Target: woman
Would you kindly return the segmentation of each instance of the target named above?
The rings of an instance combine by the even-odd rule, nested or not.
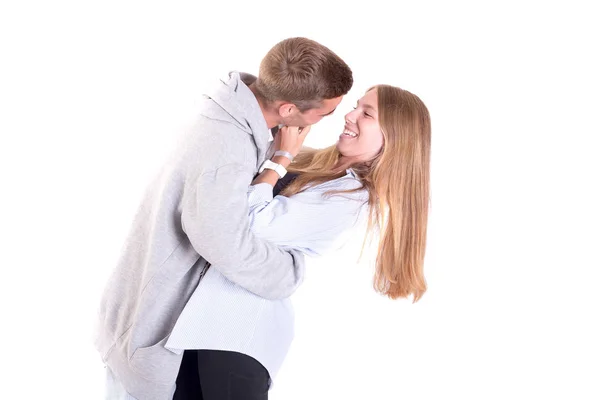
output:
[[[345,127],[336,145],[320,150],[303,148],[288,169],[292,178],[275,198],[272,191],[280,176],[272,170],[264,170],[253,182],[248,194],[252,227],[255,234],[285,247],[294,247],[310,255],[320,255],[343,244],[346,234],[363,219],[367,218],[367,233],[379,235],[379,243],[374,280],[375,289],[393,299],[412,296],[414,302],[418,301],[427,289],[423,274],[429,195],[430,124],[429,111],[418,97],[404,90],[386,85],[379,85],[372,88],[359,100],[355,109],[345,116]],[[185,351],[174,399],[266,399],[269,387],[284,359],[293,337],[294,314],[289,300],[269,300],[261,298],[227,280],[215,268],[208,268],[199,284],[203,290],[196,290],[174,328],[165,346],[174,351]],[[298,137],[298,129],[284,128],[275,141],[276,149],[283,150]],[[180,322],[194,320],[199,330],[192,335],[179,329]],[[203,326],[219,326],[223,329],[202,329]]]

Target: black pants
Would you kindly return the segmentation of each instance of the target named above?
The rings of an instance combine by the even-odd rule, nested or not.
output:
[[[176,383],[176,391],[172,400],[267,400],[270,377],[263,365],[253,358],[247,355],[235,352],[211,350],[185,350]]]

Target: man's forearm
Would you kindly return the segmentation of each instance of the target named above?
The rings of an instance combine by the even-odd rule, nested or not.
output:
[[[271,243],[255,236],[250,230],[247,195],[249,181],[251,176],[243,166],[235,166],[229,165],[204,174],[188,184],[188,189],[182,205],[182,226],[192,244],[198,253],[222,273],[228,279],[254,293],[265,298],[284,298],[292,294],[302,281],[304,272],[304,258],[300,252],[286,251]]]

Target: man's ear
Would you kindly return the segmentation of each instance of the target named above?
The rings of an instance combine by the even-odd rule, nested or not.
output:
[[[283,103],[279,106],[278,110],[279,114],[282,118],[288,118],[296,112],[294,111],[298,108],[292,103]]]

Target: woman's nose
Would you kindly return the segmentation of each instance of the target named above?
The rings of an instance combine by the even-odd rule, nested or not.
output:
[[[357,110],[353,110],[345,115],[345,119],[346,123],[355,124],[356,122],[355,111]]]

